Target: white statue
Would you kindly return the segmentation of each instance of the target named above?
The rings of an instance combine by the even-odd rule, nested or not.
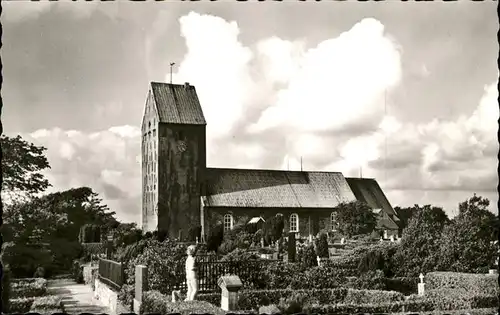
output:
[[[196,249],[195,245],[190,245],[187,249],[187,254],[188,256],[186,260],[186,275],[187,291],[187,295],[185,301],[193,301],[198,291],[198,283],[197,266],[195,258],[195,253]]]
[[[419,276],[420,280],[420,283],[425,283],[423,282],[424,278],[424,277],[422,273],[421,272]]]

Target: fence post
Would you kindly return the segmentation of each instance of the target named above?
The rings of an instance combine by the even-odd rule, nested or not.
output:
[[[133,303],[133,310],[135,314],[140,314],[140,310],[143,296],[143,292],[148,291],[148,271],[147,266],[141,265],[137,265],[135,271],[135,297]]]

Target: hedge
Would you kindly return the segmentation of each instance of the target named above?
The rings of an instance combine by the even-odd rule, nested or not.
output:
[[[425,301],[431,305],[434,310],[451,310],[466,309],[485,308],[494,307],[499,305],[499,300],[498,295],[476,294],[466,289],[441,289],[437,290],[426,290],[425,296],[421,297],[416,295],[409,296],[407,301]]]
[[[33,303],[31,307],[30,312],[44,314],[51,314],[59,312],[64,312],[62,302],[62,297],[57,295],[50,295],[52,296],[47,296],[36,298]]]
[[[294,296],[305,296],[307,300],[314,301],[319,304],[330,304],[334,303],[353,304],[362,304],[386,302],[399,302],[405,299],[404,295],[398,292],[373,290],[356,290],[344,288],[338,288],[334,289],[323,289],[301,290],[284,289],[272,290],[245,290],[239,291],[239,298],[238,305],[240,309],[252,309],[257,310],[260,306],[272,304],[279,304],[282,299],[286,300]],[[219,306],[221,299],[220,294],[213,294],[199,294],[197,297],[198,300],[206,301]]]
[[[344,300],[344,304],[363,304],[386,303],[392,303],[404,301],[405,297],[402,293],[393,291],[367,290],[361,290],[349,289]]]
[[[497,295],[499,292],[498,275],[480,274],[459,273],[453,272],[430,272],[425,277],[426,289],[430,290],[451,289],[468,290],[469,294],[490,295]]]
[[[171,301],[171,296],[164,295],[157,291],[147,291],[143,293],[142,302],[140,309],[141,314],[151,313],[160,314],[167,314],[176,313],[184,315],[197,314],[205,314],[222,315],[226,313],[221,309],[205,301],[195,300],[197,301],[180,301],[173,303]]]
[[[406,295],[409,295],[417,293],[417,289],[419,280],[418,278],[408,277],[399,277],[395,278],[386,278],[384,279],[385,285],[385,289],[387,290],[400,292]]]
[[[12,282],[11,287],[11,298],[34,297],[42,296],[47,294],[47,280],[42,278],[30,278],[26,279],[17,279]]]
[[[35,297],[25,297],[23,298],[14,298],[9,300],[9,313],[13,314],[14,313],[24,313],[22,314],[29,312],[35,299]]]

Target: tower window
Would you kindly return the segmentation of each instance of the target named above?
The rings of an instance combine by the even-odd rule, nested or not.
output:
[[[299,230],[299,218],[297,214],[295,213],[293,213],[290,217],[290,232],[298,232]]]
[[[225,214],[224,217],[224,231],[227,231],[232,229],[233,227],[233,216],[230,214]]]

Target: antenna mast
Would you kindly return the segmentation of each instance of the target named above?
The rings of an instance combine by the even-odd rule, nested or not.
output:
[[[172,62],[170,64],[170,84],[172,84],[172,69],[175,64],[176,63]]]
[[[387,184],[387,167],[386,163],[387,155],[387,131],[384,136],[385,136],[384,151],[384,180]],[[385,90],[384,93],[384,119],[387,115],[387,90]]]
[[[302,155],[300,160],[301,168],[301,173],[303,170],[302,159]]]

